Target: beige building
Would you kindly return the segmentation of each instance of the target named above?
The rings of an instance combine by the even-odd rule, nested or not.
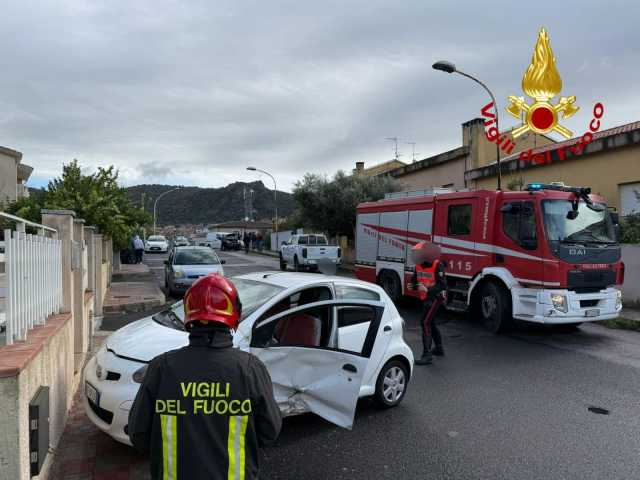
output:
[[[519,159],[519,155],[512,155],[501,161],[503,189],[511,183],[526,183],[559,181],[569,185],[591,187],[592,191],[605,197],[609,205],[617,208],[621,216],[634,212],[640,212],[640,121],[595,133],[592,142],[579,154],[572,153],[571,147],[576,145],[578,138],[532,149],[532,156],[539,155],[540,164],[536,165]],[[466,175],[467,183],[471,188],[495,188],[497,171],[496,163],[469,170]]]
[[[487,140],[485,133],[484,119],[476,118],[462,124],[462,146],[425,159],[390,170],[388,174],[397,179],[405,190],[416,190],[435,187],[463,188],[468,187],[464,172],[496,162],[496,144]],[[517,138],[513,153],[554,143],[553,139],[539,134],[529,133]],[[501,157],[506,154],[501,151]]]
[[[13,202],[20,198],[28,196],[28,189],[26,186],[26,182],[33,171],[33,167],[21,163],[22,157],[22,153],[5,147],[0,146],[0,204]]]
[[[365,167],[365,162],[362,161],[356,162],[356,167],[353,171],[353,175],[359,175],[363,176],[370,177],[381,175],[406,165],[405,163],[400,161],[396,159],[394,159],[366,168]]]

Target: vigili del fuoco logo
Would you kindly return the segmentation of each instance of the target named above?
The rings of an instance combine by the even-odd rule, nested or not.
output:
[[[554,132],[568,139],[573,138],[573,132],[561,124],[561,120],[571,118],[580,108],[576,103],[576,96],[560,96],[556,102],[552,100],[562,92],[563,83],[556,65],[556,59],[551,48],[549,36],[545,28],[541,28],[538,35],[531,62],[522,79],[522,90],[532,101],[526,99],[522,96],[508,96],[509,106],[505,109],[508,113],[521,121],[522,125],[505,134],[500,135],[496,127],[491,125],[495,123],[495,115],[490,111],[494,106],[492,101],[481,109],[481,113],[485,118],[486,136],[489,141],[496,142],[505,153],[511,154],[515,145],[514,139],[530,131],[540,134],[548,134]],[[600,120],[605,112],[602,103],[596,103],[593,109],[593,117],[586,132],[572,145],[565,148],[561,146],[556,149],[560,161],[566,158],[566,150],[570,150],[575,155],[582,153],[586,145],[593,140],[593,134],[600,129]],[[552,150],[532,156],[531,150],[520,152],[520,159],[538,164],[550,162]]]

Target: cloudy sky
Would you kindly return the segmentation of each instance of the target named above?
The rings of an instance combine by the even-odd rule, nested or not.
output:
[[[582,111],[565,124],[576,132],[586,129],[593,104],[601,100],[605,106],[604,127],[611,127],[640,119],[640,27],[640,1],[515,2],[475,1],[285,1],[159,0],[49,1],[1,0],[0,48],[0,144],[24,152],[23,162],[36,167],[30,184],[39,185],[60,174],[62,163],[77,158],[89,171],[100,165],[116,164],[124,184],[153,183],[222,186],[233,181],[261,178],[245,169],[249,164],[271,171],[286,191],[306,172],[332,173],[339,169],[351,169],[359,159],[370,165],[391,159],[394,147],[385,137],[400,137],[401,160],[411,160],[411,142],[415,142],[419,159],[461,145],[460,123],[475,117],[487,100],[481,88],[462,77],[431,70],[433,61],[446,58],[491,86],[503,109],[508,95],[522,95],[519,82],[530,60],[539,27],[546,26],[564,84],[562,95],[576,95]],[[502,118],[507,126],[516,122],[505,114]]]

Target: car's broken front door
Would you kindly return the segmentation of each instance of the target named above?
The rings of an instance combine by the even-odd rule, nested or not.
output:
[[[318,302],[298,307],[257,322],[252,329],[251,351],[265,363],[273,381],[275,397],[283,413],[287,415],[310,411],[337,425],[347,428],[352,427],[361,384],[378,331],[384,307],[380,302],[345,300],[331,300]],[[336,307],[355,306],[371,309],[373,318],[360,352],[339,349],[338,332],[335,317]]]

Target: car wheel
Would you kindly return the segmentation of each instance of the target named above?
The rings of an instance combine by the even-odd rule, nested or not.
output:
[[[282,257],[282,255],[280,255],[280,267],[281,271],[286,271],[287,267],[287,265],[284,261]]]
[[[300,272],[301,270],[300,263],[299,265],[298,257],[296,256],[294,256],[294,268],[295,272]]]
[[[385,364],[381,370],[376,383],[376,388],[374,396],[376,403],[383,408],[389,408],[397,406],[401,402],[405,395],[408,384],[409,377],[409,373],[406,366],[400,360],[393,360]]]
[[[493,333],[499,333],[508,329],[512,322],[512,311],[511,300],[506,290],[493,282],[486,282],[482,289],[479,301],[479,311],[484,325],[486,329]]]
[[[398,300],[401,294],[401,287],[400,282],[396,273],[395,272],[386,270],[386,271],[381,272],[378,283],[385,291],[394,303]]]

